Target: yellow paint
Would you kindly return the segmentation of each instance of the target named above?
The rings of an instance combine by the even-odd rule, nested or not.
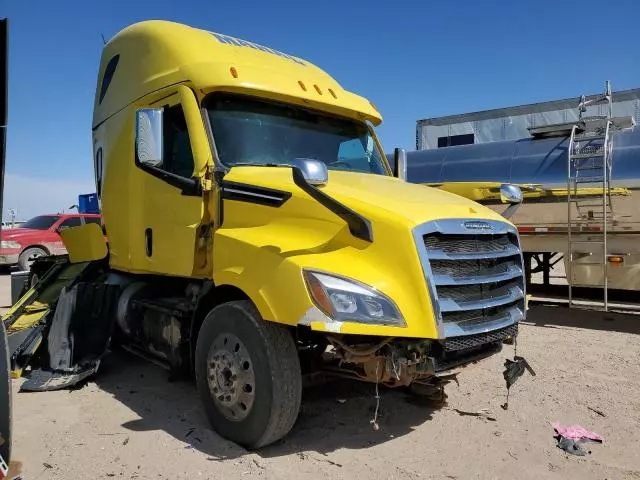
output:
[[[30,305],[25,309],[25,313],[18,318],[11,326],[8,330],[8,334],[35,326],[44,316],[49,310],[49,305]],[[31,309],[36,306],[35,310]]]
[[[133,273],[213,279],[216,285],[233,285],[249,295],[265,319],[294,326],[313,305],[302,278],[302,269],[311,268],[352,278],[380,290],[394,301],[406,319],[406,328],[345,323],[339,326],[341,333],[432,338],[439,336],[412,231],[418,224],[442,218],[503,219],[493,212],[461,197],[384,176],[331,170],[325,192],[372,221],[374,241],[370,243],[352,237],[344,221],[312,199],[293,183],[291,168],[235,167],[225,175],[225,180],[278,189],[293,194],[280,208],[229,200],[223,202],[224,220],[221,225],[218,184],[214,179],[214,158],[206,120],[199,111],[205,96],[214,91],[225,91],[269,99],[375,125],[383,119],[370,101],[347,91],[324,71],[304,60],[249,43],[169,22],[153,21],[136,24],[120,32],[105,46],[101,60],[93,118],[94,155],[103,154],[101,205],[109,242],[111,268]],[[182,196],[181,190],[137,167],[135,159],[135,115],[138,108],[163,108],[180,104],[184,112],[195,162],[193,176],[202,186],[202,196]],[[100,100],[105,68],[119,54],[118,64],[104,98]],[[329,332],[337,326],[317,321],[311,328]],[[153,248],[150,254],[145,237],[152,231]]]
[[[61,230],[60,235],[69,255],[70,263],[86,262],[103,259],[107,254],[107,245],[102,230],[98,224],[87,224],[82,226]]]
[[[471,200],[480,202],[485,201],[501,201],[500,190],[501,182],[445,182],[443,183],[425,183],[423,185],[432,187],[462,196]],[[545,189],[539,184],[515,184],[521,187],[524,201],[546,198],[566,199],[568,190],[565,188],[557,188]],[[603,189],[600,187],[583,187],[571,192],[572,195],[588,196],[602,196]],[[621,187],[616,187],[609,189],[612,196],[626,196],[630,195],[629,189]]]
[[[464,198],[418,185],[408,184],[391,177],[330,170],[328,184],[322,188],[324,192],[349,206],[372,222],[374,241],[370,243],[352,237],[343,220],[319,205],[292,182],[290,168],[243,167],[230,170],[226,178],[231,181],[257,185],[292,192],[292,196],[280,209],[236,201],[225,201],[225,222],[214,236],[214,283],[235,285],[249,294],[265,319],[294,325],[312,305],[301,275],[302,268],[322,270],[358,280],[379,290],[395,301],[407,323],[407,327],[375,326],[344,322],[341,327],[341,333],[437,338],[437,333],[430,301],[412,232],[417,225],[442,218],[462,218],[504,220],[501,216]],[[312,322],[312,330],[332,331],[321,322]]]

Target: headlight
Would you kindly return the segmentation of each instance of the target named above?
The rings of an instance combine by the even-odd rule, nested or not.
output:
[[[381,325],[407,326],[399,310],[391,299],[372,288],[364,285],[356,281],[324,273],[305,270],[303,273],[307,287],[314,302],[326,315],[337,321],[354,322]]]
[[[17,242],[13,241],[1,241],[0,244],[0,248],[7,249],[20,249],[21,245]]]

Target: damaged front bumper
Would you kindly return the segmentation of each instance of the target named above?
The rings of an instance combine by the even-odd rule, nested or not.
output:
[[[415,382],[420,382],[433,377],[450,376],[468,365],[490,356],[500,351],[505,340],[515,338],[518,333],[518,325],[515,324],[493,331],[460,337],[452,337],[441,340],[425,340],[388,338],[376,344],[350,343],[343,337],[328,337],[331,347],[325,354],[325,372],[344,377],[382,384],[391,387],[407,386]]]

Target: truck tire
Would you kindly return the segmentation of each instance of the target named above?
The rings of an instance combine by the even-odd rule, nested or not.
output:
[[[20,255],[18,261],[19,266],[22,271],[29,271],[32,263],[36,258],[48,255],[47,251],[41,248],[37,247],[29,247],[24,250]]]
[[[288,433],[297,419],[301,401],[302,380],[299,360],[293,337],[285,327],[263,320],[254,305],[249,301],[233,301],[215,307],[206,317],[198,335],[195,356],[195,372],[197,387],[207,415],[214,429],[222,436],[249,449],[255,449],[277,441]]]

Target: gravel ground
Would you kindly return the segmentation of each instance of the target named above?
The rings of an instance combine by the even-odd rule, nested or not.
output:
[[[210,431],[190,382],[170,382],[164,370],[125,353],[109,353],[96,379],[78,390],[42,393],[17,393],[20,380],[14,381],[14,460],[21,462],[23,480],[123,478],[154,479],[270,478],[275,479],[325,478],[376,479],[540,479],[640,479],[640,317],[571,310],[562,307],[534,306],[521,330],[517,349],[536,370],[537,376],[525,375],[512,387],[508,412],[501,409],[506,392],[502,375],[504,358],[513,354],[513,346],[506,346],[500,354],[464,370],[457,384],[447,385],[448,403],[441,407],[428,406],[398,390],[381,389],[380,430],[375,432],[369,423],[375,406],[374,385],[339,381],[305,391],[300,419],[286,440],[257,452],[248,452]],[[555,446],[551,422],[579,424],[604,436],[604,444],[590,446],[592,453],[585,457],[569,456]],[[483,411],[482,416],[464,414]]]

